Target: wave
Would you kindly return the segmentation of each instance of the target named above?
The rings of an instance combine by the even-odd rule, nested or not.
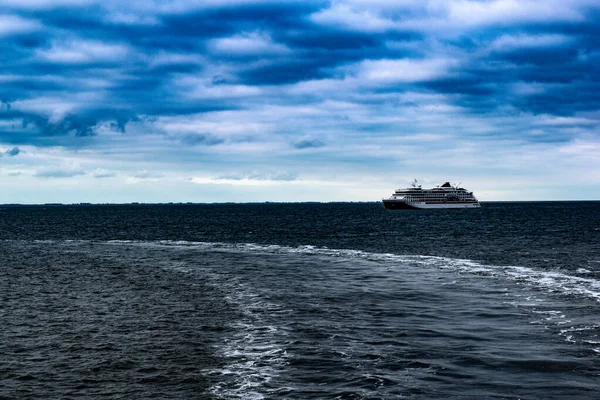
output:
[[[287,355],[285,348],[286,332],[262,318],[266,315],[285,314],[286,310],[280,306],[264,299],[243,284],[229,277],[226,281],[221,279],[215,283],[222,289],[228,286],[226,301],[242,312],[240,318],[230,324],[231,331],[217,347],[217,353],[226,361],[224,366],[205,370],[208,376],[214,377],[216,382],[209,388],[210,392],[218,398],[235,399],[249,399],[260,400],[265,398],[264,393],[272,380],[281,375],[284,368],[287,363]]]
[[[152,242],[142,241],[121,241],[108,241],[114,244],[135,244],[147,246],[161,246],[195,248],[207,251],[230,251],[275,254],[290,254],[311,256],[334,257],[365,260],[383,264],[392,267],[400,265],[404,268],[411,265],[442,270],[449,270],[465,274],[509,280],[554,293],[582,296],[600,302],[600,280],[572,275],[563,271],[555,270],[544,270],[523,266],[488,265],[472,260],[436,256],[414,255],[400,255],[389,253],[375,253],[351,249],[333,249],[308,245],[302,245],[297,247],[248,243],[231,243],[176,241],[165,240]]]
[[[224,363],[203,371],[212,383],[209,390],[215,398],[242,399],[279,398],[298,389],[285,380],[286,369],[293,357],[286,353],[291,335],[288,327],[280,322],[292,319],[288,314],[294,312],[263,292],[249,281],[215,268],[198,269],[193,263],[172,260],[170,249],[189,249],[195,261],[195,252],[245,254],[261,257],[265,254],[281,255],[301,263],[306,259],[330,261],[332,257],[340,259],[339,268],[365,267],[399,276],[405,273],[420,283],[419,277],[425,275],[435,279],[447,279],[444,283],[458,277],[494,280],[494,286],[498,283],[515,282],[518,289],[510,292],[520,301],[512,303],[509,296],[507,303],[520,307],[533,306],[529,311],[539,319],[528,323],[554,327],[554,331],[569,343],[580,343],[594,352],[600,354],[599,339],[596,333],[599,325],[590,322],[590,315],[596,307],[583,307],[579,320],[572,308],[572,301],[546,302],[548,295],[536,296],[540,292],[550,292],[560,299],[566,296],[584,297],[596,302],[600,301],[600,281],[588,276],[589,269],[576,271],[585,277],[572,275],[565,271],[517,266],[490,265],[473,260],[434,256],[376,253],[353,249],[335,249],[307,245],[289,246],[242,243],[172,241],[134,241],[130,240],[92,241],[55,241],[66,247],[83,245],[81,250],[86,251],[86,245],[116,246],[108,251],[119,257],[130,246],[138,246],[142,249],[165,249],[166,261],[163,267],[187,273],[198,271],[225,294],[225,300],[240,312],[239,318],[232,320],[221,340],[214,346]],[[375,387],[387,383],[375,374],[352,383]],[[503,301],[504,291],[493,301]],[[359,260],[354,263],[345,260]],[[46,244],[52,241],[39,241]]]

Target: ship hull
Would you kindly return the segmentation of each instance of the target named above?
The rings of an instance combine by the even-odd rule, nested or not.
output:
[[[401,209],[452,209],[475,208],[480,208],[479,202],[452,202],[438,203],[414,202],[408,203],[402,200],[396,200],[384,199],[383,202],[385,208],[394,210]]]

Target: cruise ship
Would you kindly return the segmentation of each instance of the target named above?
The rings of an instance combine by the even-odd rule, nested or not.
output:
[[[391,197],[382,200],[386,209],[418,209],[479,208],[480,204],[476,197],[469,191],[456,185],[454,186],[447,182],[440,186],[429,189],[424,189],[414,180],[410,188],[399,189],[394,192]]]

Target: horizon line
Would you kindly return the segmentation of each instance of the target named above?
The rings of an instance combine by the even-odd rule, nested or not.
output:
[[[372,204],[381,203],[381,199],[377,201],[261,201],[239,202],[228,201],[218,202],[134,202],[114,203],[110,202],[104,203],[79,202],[73,203],[62,203],[58,202],[40,203],[1,203],[0,207],[55,206],[119,206],[130,205],[134,206],[143,205],[246,205],[269,204]],[[573,202],[600,202],[600,199],[590,200],[591,199],[583,200],[551,200],[479,200],[479,203],[528,203]]]

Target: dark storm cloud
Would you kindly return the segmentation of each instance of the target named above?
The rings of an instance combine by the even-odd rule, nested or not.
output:
[[[162,28],[158,30],[158,36],[167,36],[175,38],[210,38],[227,36],[240,31],[247,31],[261,29],[279,31],[302,27],[304,18],[320,8],[318,4],[323,2],[306,1],[302,3],[265,3],[229,5],[225,2],[219,7],[207,8],[199,10],[193,10],[187,13],[166,15],[160,18]]]
[[[578,112],[597,110],[599,106],[600,72],[596,66],[600,60],[600,27],[596,22],[600,16],[599,10],[583,6],[578,9],[586,20],[566,21],[551,21],[532,23],[515,23],[504,26],[502,30],[489,29],[479,33],[480,40],[464,39],[454,44],[462,50],[474,55],[467,64],[453,75],[425,83],[426,87],[440,92],[460,95],[457,103],[468,106],[478,111],[491,111],[500,106],[511,105],[522,111],[538,114],[572,115]],[[514,93],[510,89],[513,84],[548,85],[540,91]],[[482,52],[487,46],[488,52]]]
[[[20,139],[25,143],[43,137],[66,135],[77,137],[93,136],[98,122],[107,121],[121,131],[125,131],[127,121],[134,120],[140,115],[182,115],[237,108],[226,100],[205,102],[199,101],[189,102],[171,89],[171,79],[176,76],[197,73],[211,63],[206,47],[209,40],[229,36],[241,31],[285,29],[294,27],[309,13],[317,9],[313,2],[286,5],[272,4],[246,4],[195,10],[189,12],[154,15],[156,22],[148,25],[124,23],[110,20],[111,10],[103,7],[101,3],[79,8],[56,7],[38,10],[27,8],[19,11],[22,21],[35,21],[40,25],[38,30],[12,33],[2,44],[4,72],[9,78],[0,89],[0,99],[9,103],[41,97],[69,99],[74,93],[98,90],[104,91],[106,99],[105,104],[90,104],[68,113],[61,119],[52,118],[51,112],[28,111],[26,107],[19,112],[24,124],[37,126],[37,132],[21,135],[10,135],[13,141]],[[154,62],[156,57],[169,52],[178,53],[162,62]],[[181,55],[200,56],[203,65]],[[285,67],[275,67],[278,75],[285,76]],[[98,78],[104,80],[97,89],[93,86]],[[275,82],[286,79],[274,77]],[[269,68],[262,69],[269,74]]]
[[[249,87],[284,87],[308,81],[356,79],[359,86],[353,96],[414,91],[448,96],[456,104],[473,113],[484,114],[509,106],[525,112],[571,115],[581,111],[598,110],[599,104],[600,74],[597,67],[600,57],[599,10],[585,2],[574,2],[571,10],[582,18],[563,18],[559,15],[549,15],[546,20],[509,15],[497,23],[492,19],[469,26],[452,25],[452,12],[431,11],[425,6],[379,8],[365,3],[313,1],[301,2],[211,3],[201,6],[172,2],[131,5],[110,1],[92,2],[84,6],[20,7],[15,3],[5,11],[11,29],[1,31],[0,99],[7,105],[0,110],[0,121],[22,121],[14,128],[0,127],[1,141],[5,143],[43,145],[56,144],[59,137],[69,137],[73,142],[96,135],[100,125],[126,134],[129,121],[166,116],[183,116],[225,110],[238,110],[247,107],[244,98],[224,95],[202,98],[216,85],[243,85]],[[378,71],[351,72],[364,61],[399,60],[425,60],[434,58],[454,60],[447,69],[413,79],[404,77],[389,80]],[[179,137],[184,145],[212,145],[222,143],[209,133]],[[187,76],[208,82],[195,88],[176,84]],[[291,105],[304,103],[307,97],[290,95],[277,98]],[[320,147],[323,142],[301,140],[293,143],[296,148]],[[336,93],[314,94],[317,103]],[[274,101],[267,93],[256,101],[267,104]],[[372,107],[372,100],[364,98],[363,105]],[[45,107],[39,107],[39,99],[47,99]],[[385,77],[380,83],[374,77]]]

